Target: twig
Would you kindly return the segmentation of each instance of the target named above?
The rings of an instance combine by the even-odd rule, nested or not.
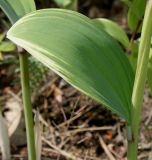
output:
[[[56,82],[58,79],[58,77],[55,77],[48,82],[41,88],[39,89],[37,93],[33,93],[32,100],[32,102],[34,102],[37,96],[38,98],[49,86],[53,86],[51,85]]]
[[[68,131],[68,133],[73,134],[77,134],[77,133],[90,131],[91,132],[99,131],[108,130],[114,130],[114,127],[112,126],[106,126],[102,127],[96,127],[84,128],[76,129]]]
[[[70,137],[67,137],[67,139],[65,139],[64,141],[62,140],[62,142],[58,145],[59,148],[62,148],[70,140]],[[61,139],[62,139],[62,138]]]
[[[77,106],[78,103],[80,99],[80,98],[79,96],[75,103],[73,107],[72,106],[73,109],[70,116],[70,119],[73,117],[75,112],[74,111]],[[68,125],[67,123],[67,128],[69,128],[70,124],[71,121],[69,121]]]
[[[87,160],[88,150],[87,150],[85,154],[84,160]]]
[[[48,124],[40,114],[39,115],[39,119],[44,126],[46,127],[50,127]],[[37,111],[34,109],[33,110],[33,111],[35,115]]]
[[[103,140],[101,136],[99,136],[100,145],[101,145],[109,159],[112,160],[116,160],[109,150],[107,146]]]
[[[108,147],[110,152],[116,157],[120,160],[122,159],[122,156],[121,156],[113,150],[113,145],[109,146]]]
[[[58,127],[62,127],[68,124],[82,116],[82,115],[92,109],[93,107],[91,105],[91,107],[87,109],[83,112],[81,112],[75,116],[62,123],[58,125]]]
[[[101,160],[101,158],[94,157],[90,156],[86,156],[83,158],[86,158],[90,160]],[[106,160],[108,159],[103,159],[102,157],[102,160]]]
[[[78,158],[71,154],[72,153],[67,153],[66,151],[62,150],[58,147],[54,145],[47,140],[43,137],[42,138],[43,143],[44,142],[57,151],[64,156],[73,160],[83,160],[80,158]]]
[[[147,127],[150,122],[152,118],[152,110],[151,110],[146,120],[145,124]]]
[[[67,122],[67,118],[64,110],[62,106],[60,104],[60,110],[63,116],[65,122],[66,120]]]
[[[7,89],[6,92],[7,93],[10,95],[19,102],[21,103],[22,101],[20,97],[21,92],[18,92],[18,94],[16,94],[12,91],[9,89]]]
[[[36,160],[41,160],[41,156],[42,144],[41,139],[42,131],[42,127],[40,123],[39,116],[39,112],[38,109],[35,115],[34,122],[35,120],[35,127],[34,125],[35,133],[35,141],[36,155]]]
[[[88,139],[88,137],[84,137],[84,138],[78,141],[77,144],[78,144],[82,143]]]

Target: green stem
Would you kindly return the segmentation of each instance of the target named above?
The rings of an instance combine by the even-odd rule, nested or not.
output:
[[[146,79],[148,63],[149,58],[150,46],[151,39],[152,33],[152,23],[151,19],[152,15],[152,0],[147,1],[147,5],[144,18],[143,25],[142,29],[141,38],[139,49],[138,59],[136,72],[134,85],[132,99],[132,103],[133,107],[132,112],[132,124],[131,124],[133,140],[128,142],[128,160],[137,160],[138,144],[138,138],[140,121],[142,104],[143,99],[144,89]]]
[[[22,53],[19,53],[20,64],[21,72],[21,77],[22,93],[23,99],[24,113],[25,117],[26,131],[27,137],[28,153],[28,159],[31,160],[36,160],[35,145],[34,133],[33,126],[33,119],[32,110],[31,99],[30,92],[29,79],[28,62],[28,56],[26,52]]]
[[[23,103],[24,109],[25,121],[27,137],[28,153],[28,159],[31,160],[36,160],[35,142],[34,135],[34,127],[33,122],[32,109],[31,100],[30,91],[29,80],[28,63],[28,56],[26,52],[22,53],[19,53],[20,62],[21,76],[22,93],[23,97]],[[3,10],[10,20],[12,24],[13,25],[19,18],[15,11],[15,9],[5,0],[0,0],[0,7]]]

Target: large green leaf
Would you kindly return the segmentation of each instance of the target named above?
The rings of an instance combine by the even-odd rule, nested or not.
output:
[[[95,24],[103,30],[104,30],[110,35],[121,43],[127,48],[129,45],[129,41],[128,37],[122,28],[116,23],[110,20],[103,18],[99,18],[94,20]]]
[[[123,51],[117,42],[113,38],[103,31],[96,26],[93,21],[86,17],[76,12],[60,9],[47,9],[45,10],[40,10],[27,15],[19,20],[9,31],[7,35],[12,41],[24,48],[35,57],[66,80],[68,82],[84,93],[107,106],[110,109],[118,114],[129,122],[130,124],[131,120],[131,98],[133,82],[133,73],[129,62]]]
[[[146,0],[134,0],[131,5],[128,12],[128,25],[132,31],[137,31],[135,30],[139,31],[140,28],[141,30],[141,26],[139,29],[138,25],[143,23],[141,23],[141,22],[143,18],[145,10],[146,4]],[[137,29],[138,27],[138,30]]]
[[[36,10],[35,5],[35,4],[34,0],[0,0],[0,8],[2,8],[2,9],[8,17],[12,23],[13,23],[26,14],[31,12],[35,10]]]

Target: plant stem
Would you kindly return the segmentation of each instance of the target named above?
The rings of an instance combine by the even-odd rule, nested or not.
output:
[[[20,64],[21,74],[21,78],[22,92],[23,100],[24,112],[25,118],[26,132],[27,136],[28,154],[28,159],[31,160],[36,160],[35,144],[34,133],[34,128],[33,121],[32,110],[31,99],[30,92],[29,79],[28,62],[28,56],[26,52],[19,53]],[[5,0],[1,0],[0,3],[0,8],[2,8],[2,9],[8,17],[13,25],[19,18],[16,12],[9,3]]]
[[[152,15],[152,0],[147,1],[147,5],[144,18],[142,30],[138,56],[137,67],[136,72],[134,85],[132,97],[132,106],[133,104],[132,113],[132,122],[131,126],[132,130],[132,137],[133,137],[132,141],[129,141],[128,144],[128,160],[137,160],[138,144],[138,138],[140,121],[142,104],[143,99],[144,89],[146,79],[147,71],[149,56],[151,40],[152,32],[152,23],[151,19]]]
[[[34,133],[33,120],[32,110],[31,99],[30,91],[29,80],[28,62],[28,56],[26,52],[21,52],[23,53],[19,53],[20,65],[21,73],[21,77],[22,93],[23,99],[24,113],[25,117],[26,131],[27,137],[28,153],[28,159],[31,160],[36,160],[35,145]]]

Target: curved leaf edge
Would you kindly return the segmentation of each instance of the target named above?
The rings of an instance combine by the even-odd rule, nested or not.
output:
[[[26,46],[27,42],[22,41],[24,40],[22,40],[17,38],[15,38],[10,34],[12,29],[13,28],[20,23],[20,21],[16,23],[15,23],[8,33],[7,36],[7,37],[13,41],[17,44],[21,45],[24,49],[25,47],[27,51],[29,51],[29,53],[31,53],[36,59],[38,57],[35,57],[36,52],[35,51],[34,55],[32,54],[34,51],[33,49],[31,52],[31,49],[24,46]],[[108,105],[108,107],[107,104],[103,101],[102,103],[110,109],[111,110],[121,116],[121,117],[125,119],[129,122],[130,122],[130,119],[126,118],[123,114],[120,115],[120,111],[119,113],[116,109],[115,111],[111,106]],[[51,68],[50,67],[50,66],[47,65],[49,64],[42,62],[47,66],[66,80],[67,81],[71,84],[71,82],[59,72],[51,67]],[[90,97],[94,98],[96,100],[101,103],[101,100],[100,100],[95,97],[94,97],[86,92],[85,92],[78,87],[72,84],[75,88],[76,88]],[[29,13],[31,14],[29,15],[30,14],[28,14],[22,18],[22,20],[28,16],[30,17],[30,15],[32,16],[32,13],[34,14],[34,13],[38,11],[33,11],[35,12]],[[88,18],[84,16],[79,13],[76,14],[79,15],[82,19],[82,16],[86,18]],[[68,10],[65,11],[70,13],[74,11],[67,11]],[[60,10],[64,11],[66,10],[61,9],[57,9]],[[38,60],[41,61],[41,59]],[[90,20],[89,17],[88,19]]]

